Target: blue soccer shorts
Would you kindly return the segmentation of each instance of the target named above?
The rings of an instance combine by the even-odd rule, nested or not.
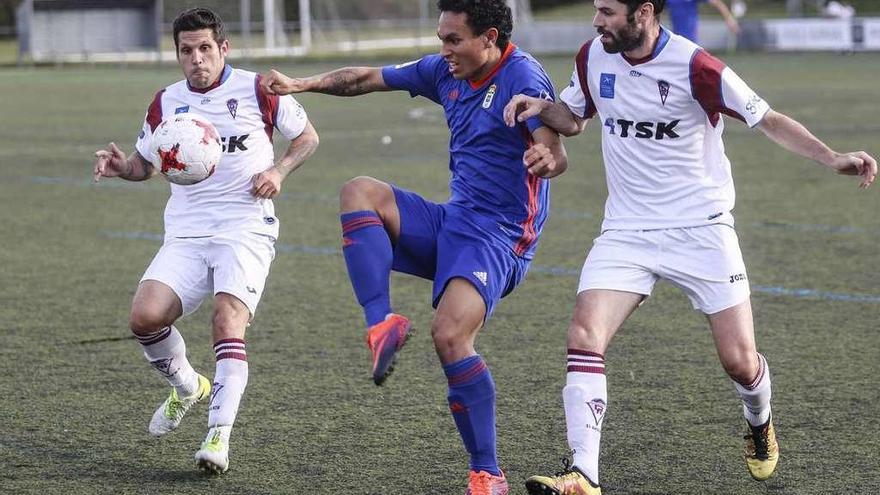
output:
[[[432,306],[436,308],[449,281],[457,277],[468,280],[482,296],[486,307],[486,320],[491,315],[498,301],[509,293],[525,278],[530,261],[515,255],[509,246],[500,240],[487,234],[487,229],[496,223],[491,219],[456,205],[434,203],[426,200],[418,195],[392,186],[401,220],[399,237],[394,247],[393,270],[433,280]]]

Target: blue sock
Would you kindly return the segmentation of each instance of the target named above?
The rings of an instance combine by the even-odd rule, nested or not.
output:
[[[464,444],[470,455],[470,469],[476,471],[486,471],[498,477],[501,473],[498,465],[496,449],[495,412],[495,385],[486,364],[478,354],[443,366],[449,384],[448,400],[452,414]]]
[[[391,312],[389,280],[393,257],[390,239],[379,216],[374,211],[357,211],[349,213],[343,213],[340,217],[343,233],[343,252],[349,275],[357,300],[364,310],[366,323],[368,327],[380,322]]]

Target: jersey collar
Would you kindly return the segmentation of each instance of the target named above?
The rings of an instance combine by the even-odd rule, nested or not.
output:
[[[661,25],[659,37],[651,54],[645,57],[637,59],[630,58],[621,52],[621,56],[631,65],[637,65],[645,63],[652,60],[657,57],[667,44],[670,38],[670,33]]]
[[[504,52],[495,67],[483,78],[477,81],[469,81],[470,87],[474,90],[480,89],[485,84],[496,75],[510,55],[517,47],[511,42],[509,42]]]
[[[192,92],[202,94],[206,93],[218,87],[224,83],[228,79],[232,72],[232,67],[228,64],[226,64],[220,78],[208,87],[204,88],[195,88],[190,86],[187,80],[187,88]]]

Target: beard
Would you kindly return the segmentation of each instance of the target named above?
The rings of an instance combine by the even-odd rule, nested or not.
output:
[[[603,48],[608,53],[616,53],[627,52],[637,48],[643,44],[645,37],[645,31],[638,29],[634,22],[628,25],[616,33],[601,28],[597,28],[597,32],[602,35],[607,35],[612,39],[607,43],[602,41]]]

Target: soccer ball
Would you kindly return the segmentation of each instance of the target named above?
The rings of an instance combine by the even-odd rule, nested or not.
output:
[[[216,128],[206,118],[190,113],[180,113],[165,119],[157,128],[152,137],[153,164],[169,182],[180,185],[191,185],[201,182],[213,174],[222,154],[222,145]]]

